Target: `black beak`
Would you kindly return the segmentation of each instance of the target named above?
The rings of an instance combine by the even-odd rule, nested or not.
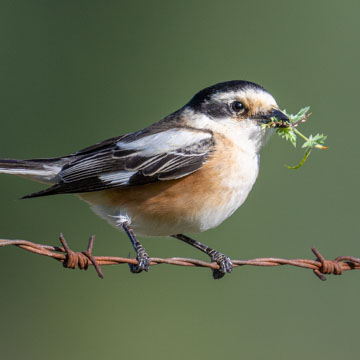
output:
[[[284,114],[284,113],[277,109],[273,109],[269,114],[266,114],[261,117],[261,122],[266,124],[273,120],[276,122],[279,122],[276,127],[280,127],[287,126],[287,123],[290,123],[290,121],[287,115]]]

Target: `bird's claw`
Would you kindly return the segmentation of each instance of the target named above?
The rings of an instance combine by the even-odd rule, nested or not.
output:
[[[148,272],[150,268],[150,258],[146,252],[143,248],[139,248],[137,252],[136,259],[138,262],[138,264],[129,264],[130,270],[133,273],[139,273],[143,271],[144,271]]]
[[[213,278],[215,279],[219,279],[223,277],[226,273],[231,273],[233,268],[231,259],[225,255],[221,253],[216,251],[211,256],[211,262],[215,262],[219,265],[219,269],[213,270]]]

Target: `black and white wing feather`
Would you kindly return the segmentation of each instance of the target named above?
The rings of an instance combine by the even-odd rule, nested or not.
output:
[[[214,148],[214,141],[211,132],[188,128],[180,127],[148,134],[139,132],[108,140],[85,149],[71,156],[69,161],[58,174],[58,183],[43,191],[25,197],[32,197],[63,193],[77,193],[95,191],[119,187],[127,187],[147,184],[155,182],[177,179],[190,174],[200,169],[209,158]]]

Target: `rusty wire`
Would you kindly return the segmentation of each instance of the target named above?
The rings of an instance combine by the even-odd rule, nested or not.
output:
[[[24,240],[14,240],[0,239],[0,247],[11,246],[16,246],[32,253],[50,257],[63,263],[64,267],[73,269],[77,268],[85,270],[91,265],[93,265],[99,277],[104,278],[103,273],[100,266],[105,265],[132,264],[138,264],[137,260],[133,258],[116,257],[108,256],[96,256],[92,255],[93,246],[95,237],[91,235],[87,250],[80,252],[75,252],[71,250],[62,234],[60,234],[60,241],[63,247],[39,244]],[[283,265],[289,265],[313,270],[314,274],[321,280],[326,280],[325,274],[341,275],[343,271],[354,270],[360,270],[360,258],[349,256],[341,256],[331,260],[326,259],[314,246],[312,250],[317,260],[301,259],[259,258],[247,260],[232,260],[233,268],[247,265],[254,266],[271,267]],[[214,269],[219,269],[219,265],[213,262],[211,263],[195,259],[174,257],[170,258],[159,258],[151,257],[151,265],[168,264],[181,266],[204,267]]]

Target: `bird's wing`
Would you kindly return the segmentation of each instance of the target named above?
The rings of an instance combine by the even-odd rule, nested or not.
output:
[[[214,147],[214,141],[211,132],[188,128],[175,128],[155,133],[147,134],[140,134],[140,136],[125,136],[108,140],[104,142],[83,150],[73,155],[72,160],[62,168],[58,175],[60,180],[57,184],[41,192],[30,195],[30,197],[62,193],[76,193],[102,190],[112,188],[142,185],[154,182],[177,179],[197,171],[208,159]]]

